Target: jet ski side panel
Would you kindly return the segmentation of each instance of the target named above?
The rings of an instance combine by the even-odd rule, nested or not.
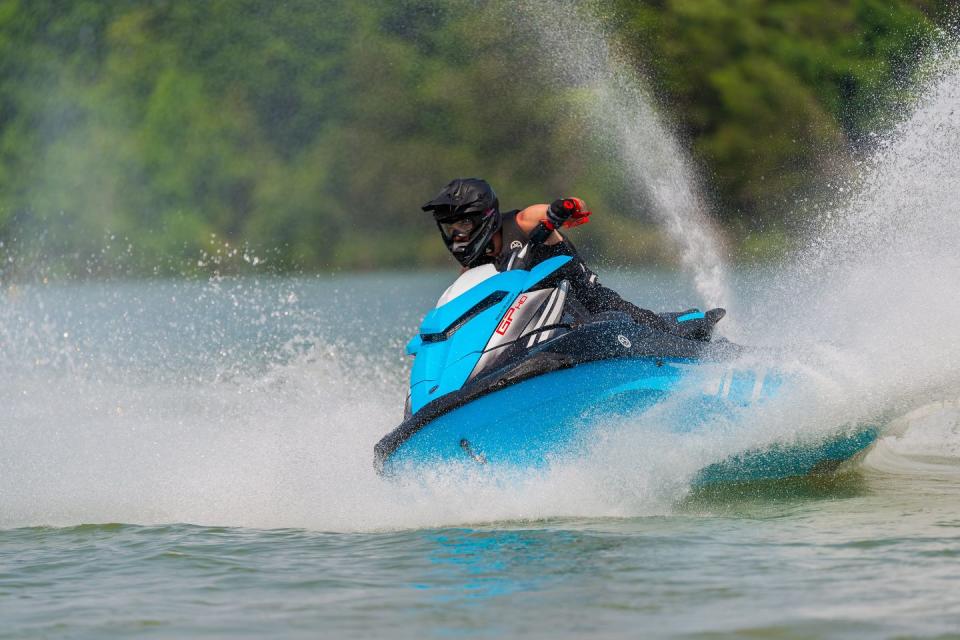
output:
[[[670,428],[675,432],[694,431],[710,420],[726,414],[739,402],[729,396],[717,379],[729,376],[741,388],[752,390],[758,381],[753,371],[729,371],[722,365],[705,366],[689,359],[623,358],[589,362],[537,375],[470,399],[422,420],[416,415],[383,439],[377,446],[377,467],[388,474],[399,467],[462,461],[465,454],[460,440],[467,439],[471,451],[482,454],[492,463],[520,466],[542,465],[547,457],[568,449],[579,438],[607,420],[645,411],[668,395],[682,389],[686,392],[684,400],[673,412]],[[775,393],[776,383],[764,388],[766,378],[760,382],[764,395]]]
[[[540,375],[482,396],[436,418],[414,433],[384,457],[382,470],[389,474],[404,468],[445,463],[478,462],[477,457],[482,457],[484,463],[517,467],[534,467],[544,465],[550,457],[568,450],[600,420],[644,410],[662,399],[667,391],[675,387],[683,377],[683,372],[671,363],[665,364],[654,359],[612,360],[589,363]]]

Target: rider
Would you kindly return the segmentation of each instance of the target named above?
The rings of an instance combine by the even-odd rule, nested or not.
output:
[[[569,281],[575,297],[591,313],[616,310],[628,313],[636,322],[664,330],[670,330],[669,324],[654,312],[640,308],[625,300],[612,290],[601,285],[597,277],[585,264],[570,241],[559,232],[560,227],[572,227],[588,222],[591,213],[580,198],[557,199],[551,205],[535,204],[519,210],[500,213],[498,199],[492,188],[485,180],[474,178],[457,178],[444,187],[437,196],[422,206],[423,210],[432,212],[448,249],[465,269],[491,262],[501,271],[516,267],[529,268],[553,256],[566,255],[574,258],[559,272]]]

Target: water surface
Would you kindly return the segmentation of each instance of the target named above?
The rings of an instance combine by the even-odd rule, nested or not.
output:
[[[875,397],[871,413],[884,415],[904,435],[886,439],[857,470],[828,481],[789,481],[691,493],[688,480],[695,465],[721,456],[760,433],[747,424],[713,439],[669,446],[638,432],[588,463],[561,468],[545,477],[485,480],[438,476],[407,484],[383,482],[371,470],[372,445],[401,418],[407,362],[401,349],[423,311],[446,285],[449,274],[31,285],[8,290],[3,299],[0,411],[0,637],[503,637],[912,637],[949,637],[960,629],[960,416],[953,387],[905,402]],[[675,273],[609,273],[607,279],[627,296],[655,308],[667,308],[666,298],[697,300]],[[827,413],[788,405],[792,412],[766,431],[787,433],[817,427]]]

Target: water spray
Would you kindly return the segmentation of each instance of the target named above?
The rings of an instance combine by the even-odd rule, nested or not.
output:
[[[591,89],[593,97],[584,115],[594,129],[605,132],[611,152],[619,156],[630,180],[629,188],[635,201],[649,203],[649,212],[678,246],[683,267],[693,275],[697,290],[706,306],[729,306],[732,300],[721,252],[721,233],[708,214],[708,208],[699,191],[696,177],[683,150],[658,112],[653,98],[635,69],[617,49],[598,18],[576,3],[558,0],[546,3],[525,1],[515,5],[519,17],[531,25],[541,41],[551,43],[546,62],[564,82]]]

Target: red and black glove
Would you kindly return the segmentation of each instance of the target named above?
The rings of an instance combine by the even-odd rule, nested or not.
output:
[[[562,199],[558,199],[549,205],[547,215],[547,219],[543,222],[551,230],[561,227],[569,228],[589,222],[590,211],[586,209],[584,201],[578,198],[566,198]]]

